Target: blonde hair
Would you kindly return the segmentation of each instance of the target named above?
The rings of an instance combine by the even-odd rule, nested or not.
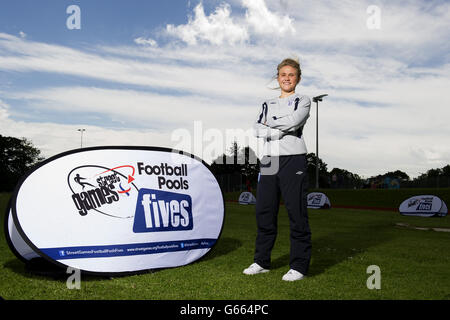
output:
[[[297,74],[298,80],[297,85],[300,81],[301,74],[301,70],[299,60],[298,58],[286,58],[278,64],[277,69],[277,74],[273,77],[272,81],[276,79],[278,79],[280,69],[284,67],[285,66],[290,66],[295,69],[297,70]],[[276,90],[280,89],[280,87],[279,86],[270,89]]]
[[[277,77],[278,77],[280,69],[284,67],[285,66],[290,66],[295,69],[297,70],[297,74],[299,79],[301,76],[301,70],[299,60],[298,58],[285,58],[277,67]]]

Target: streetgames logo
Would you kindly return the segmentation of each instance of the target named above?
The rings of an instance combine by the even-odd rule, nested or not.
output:
[[[413,199],[408,202],[408,208],[415,206],[416,206],[415,210],[420,211],[431,211],[433,202],[433,197],[424,197],[420,198],[417,198]]]
[[[321,204],[322,194],[313,194],[309,196],[307,200],[309,205],[315,206],[319,206]]]
[[[90,210],[109,216],[119,218],[131,218],[132,216],[121,215],[119,200],[130,197],[136,198],[139,190],[133,182],[134,180],[135,168],[130,165],[124,165],[113,168],[109,168],[96,165],[84,165],[73,169],[68,175],[67,180],[69,187],[72,192],[72,200],[79,214],[83,216],[87,215]]]
[[[249,193],[245,193],[243,194],[242,195],[240,201],[245,202],[249,202],[250,200],[250,198],[251,194]]]

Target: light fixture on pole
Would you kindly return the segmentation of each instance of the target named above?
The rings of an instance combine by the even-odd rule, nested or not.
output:
[[[81,144],[80,146],[82,149],[83,145],[83,132],[84,132],[87,130],[83,128],[84,129],[78,129],[77,131],[81,132]]]
[[[323,97],[327,96],[327,94],[323,94],[318,96],[313,97],[313,102],[316,102],[316,179],[315,188],[318,189],[319,187],[319,160],[318,141],[318,103],[320,100],[321,102]]]

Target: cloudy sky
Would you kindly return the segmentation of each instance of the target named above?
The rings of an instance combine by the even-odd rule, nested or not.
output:
[[[450,162],[450,3],[446,1],[380,1],[255,0],[193,1],[169,0],[161,1],[17,0],[0,2],[0,135],[26,137],[40,149],[45,157],[80,147],[80,128],[84,128],[83,146],[120,145],[144,145],[174,147],[196,154],[208,162],[229,148],[234,135],[256,149],[256,140],[247,135],[264,99],[278,96],[273,79],[277,65],[284,57],[298,57],[302,66],[302,80],[296,91],[311,96],[329,94],[319,106],[319,155],[328,165],[329,170],[338,167],[367,177],[399,169],[414,177],[432,168],[442,167]],[[315,152],[316,109],[314,104],[304,132],[309,152]]]

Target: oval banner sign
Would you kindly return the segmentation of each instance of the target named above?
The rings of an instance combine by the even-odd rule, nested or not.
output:
[[[418,196],[414,196],[405,200],[401,203],[399,207],[399,211],[402,215],[427,217],[438,216],[442,217],[447,215],[448,210],[445,202],[438,197],[433,195],[420,195]]]
[[[181,266],[197,260],[206,254],[217,241],[221,233],[224,219],[224,200],[219,184],[205,162],[195,156],[171,149],[152,147],[96,147],[70,151],[53,157],[43,162],[24,177],[18,185],[11,201],[11,214],[13,219],[7,218],[10,241],[10,245],[17,246],[15,253],[25,252],[28,257],[39,255],[61,266],[76,268],[89,273],[134,273],[151,269]]]
[[[307,208],[316,209],[327,209],[331,207],[331,204],[329,199],[324,193],[318,192],[312,192],[307,195]]]
[[[242,192],[239,197],[239,201],[238,199],[239,204],[246,204],[244,205],[252,204],[256,204],[256,199],[254,195],[250,192],[249,192],[245,191],[247,192]]]
[[[40,257],[32,248],[28,246],[17,230],[13,221],[12,213],[9,208],[7,217],[5,223],[5,237],[9,246],[13,252],[20,260],[25,261],[31,260],[31,259]]]

